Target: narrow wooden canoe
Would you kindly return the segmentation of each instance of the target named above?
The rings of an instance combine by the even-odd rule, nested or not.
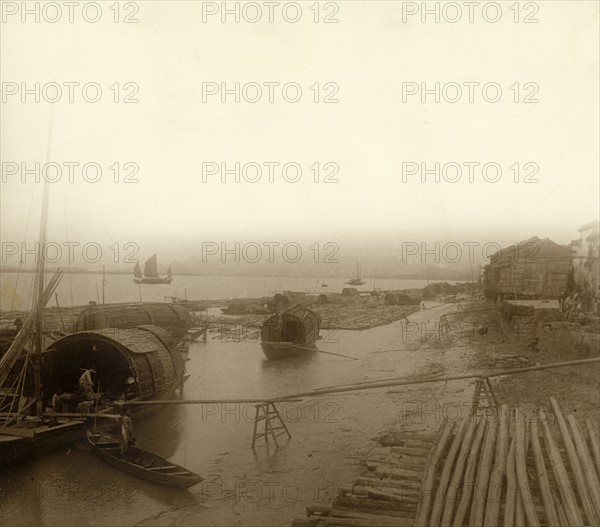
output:
[[[106,462],[119,469],[132,475],[157,484],[179,488],[188,488],[204,480],[204,478],[155,454],[132,446],[129,450],[127,459],[121,459],[121,442],[111,437],[101,434],[87,431],[87,438],[94,451]]]

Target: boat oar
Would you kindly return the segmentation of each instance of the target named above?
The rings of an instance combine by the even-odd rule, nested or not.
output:
[[[314,352],[327,354],[349,359],[352,360],[360,360],[357,358],[337,353],[320,350],[316,348],[311,348],[295,345],[292,346],[295,348],[302,349]]]

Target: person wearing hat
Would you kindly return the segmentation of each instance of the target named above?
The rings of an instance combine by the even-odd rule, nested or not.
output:
[[[91,400],[94,396],[94,385],[92,377],[92,373],[96,373],[94,369],[90,368],[91,369],[85,369],[79,379],[79,385],[87,399]]]

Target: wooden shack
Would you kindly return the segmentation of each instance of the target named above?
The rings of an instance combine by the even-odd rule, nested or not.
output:
[[[569,248],[558,244],[547,238],[543,239],[534,236],[497,252],[490,257],[490,263],[484,267],[483,286],[486,297],[493,300],[506,298],[519,299],[555,299],[560,297],[566,289],[567,279],[572,267],[571,253]]]

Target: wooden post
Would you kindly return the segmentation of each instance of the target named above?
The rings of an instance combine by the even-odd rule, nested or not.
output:
[[[467,419],[462,419],[448,453],[446,456],[434,502],[429,525],[434,526],[438,526],[441,517],[446,493],[448,489],[447,486],[453,464],[463,439],[467,423]]]
[[[589,419],[586,419],[586,427],[587,427],[592,451],[594,459],[596,464],[596,468],[599,475],[600,475],[600,447],[599,443],[598,438],[594,429],[593,424]]]
[[[514,527],[515,523],[516,493],[517,493],[515,467],[515,438],[513,435],[507,457],[506,475],[507,477],[507,487],[504,514],[504,521],[503,523],[504,527]]]
[[[503,479],[506,467],[506,460],[508,449],[508,405],[502,405],[499,414],[499,418],[498,435],[496,445],[495,464],[490,478],[485,515],[484,525],[497,527],[500,501],[502,493],[502,487]]]
[[[579,430],[577,422],[572,414],[567,416],[567,420],[571,428],[576,449],[580,460],[591,501],[597,516],[600,517],[600,484],[598,478],[594,469],[592,460],[584,440]]]
[[[471,508],[470,523],[470,527],[478,527],[482,525],[485,505],[485,498],[487,494],[491,466],[491,462],[496,435],[497,423],[487,417],[483,418],[488,421],[488,426],[485,437],[484,445],[479,464]]]
[[[449,421],[445,419],[442,426],[442,432],[440,437],[431,456],[428,460],[428,465],[423,479],[421,500],[418,507],[415,519],[415,527],[426,527],[428,524],[429,511],[432,499],[436,468],[439,460],[445,450],[451,435],[453,426]]]
[[[527,443],[525,435],[525,417],[521,411],[517,409],[515,417],[515,466],[519,492],[521,496],[524,510],[529,527],[539,527],[539,520],[533,504],[531,492],[527,476],[526,463]]]
[[[476,418],[470,418],[468,426],[454,470],[451,482],[448,488],[441,523],[441,527],[450,527],[453,514],[455,501],[462,478],[468,453],[469,453],[477,422]]]
[[[559,520],[552,494],[539,439],[539,432],[537,422],[534,417],[530,422],[530,436],[538,480],[544,506],[547,525],[563,525]]]
[[[582,504],[589,525],[600,525],[600,521],[597,516],[594,508],[591,503],[582,468],[564,418],[557,402],[555,398],[550,398],[550,402],[554,411],[565,448],[574,477],[576,485]]]
[[[463,527],[470,500],[474,485],[473,481],[481,444],[488,421],[483,417],[479,422],[474,440],[469,455],[466,468],[461,497],[453,524],[454,527]]]
[[[558,484],[560,493],[564,507],[566,516],[571,526],[580,527],[584,526],[570,481],[560,454],[560,452],[550,430],[544,410],[539,409],[539,419],[542,429],[544,440],[554,474]]]

